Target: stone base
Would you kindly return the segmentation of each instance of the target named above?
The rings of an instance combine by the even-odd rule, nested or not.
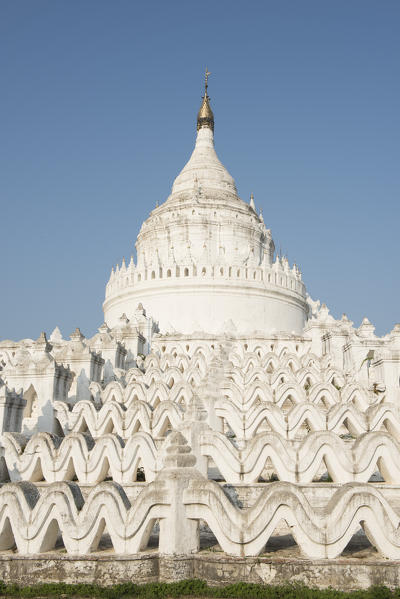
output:
[[[400,561],[349,559],[325,560],[312,561],[303,559],[258,557],[260,558],[240,558],[209,552],[202,552],[193,556],[164,556],[153,552],[143,555],[122,556],[108,555],[93,555],[78,557],[53,553],[37,556],[24,556],[8,554],[0,554],[0,579],[7,583],[17,583],[21,585],[29,585],[54,582],[98,584],[104,586],[126,582],[131,582],[139,584],[161,581],[168,582],[193,578],[204,579],[210,586],[223,585],[241,582],[277,585],[291,583],[300,583],[311,587],[324,588],[331,587],[343,590],[351,590],[367,588],[372,585],[385,585],[392,588],[400,586]]]

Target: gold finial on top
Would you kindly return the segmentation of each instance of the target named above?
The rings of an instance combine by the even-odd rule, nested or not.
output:
[[[207,66],[205,72],[205,94],[207,97],[208,82],[208,78],[211,74],[208,70]]]
[[[210,99],[207,92],[208,88],[208,78],[211,73],[209,72],[206,66],[205,75],[205,93],[203,97],[203,101],[197,116],[197,130],[203,127],[207,127],[214,131],[214,116],[209,103]]]

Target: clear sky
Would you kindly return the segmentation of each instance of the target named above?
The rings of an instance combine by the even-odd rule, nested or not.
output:
[[[400,157],[400,0],[205,0],[199,1],[73,0],[0,0],[0,255],[1,261],[0,338],[36,338],[43,329],[49,334],[57,324],[66,337],[77,326],[90,337],[103,322],[102,301],[111,266],[131,254],[140,225],[152,209],[167,198],[173,180],[188,159],[194,143],[196,115],[201,100],[204,66],[210,69],[209,92],[215,116],[216,147],[219,157],[235,178],[240,196],[247,200],[252,191],[278,248],[299,264],[311,297],[325,301],[337,318],[345,311],[357,326],[366,314],[383,335],[400,319],[399,233]]]

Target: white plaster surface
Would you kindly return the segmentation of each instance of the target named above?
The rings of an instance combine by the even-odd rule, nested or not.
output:
[[[252,199],[249,205],[238,197],[234,180],[216,156],[211,127],[200,126],[193,155],[174,182],[170,196],[144,221],[136,242],[137,259],[113,268],[106,290],[105,321],[92,338],[86,338],[78,328],[65,340],[57,326],[48,338],[0,341],[0,570],[7,556],[38,560],[49,551],[57,553],[63,543],[68,557],[82,556],[88,569],[91,556],[113,555],[115,576],[125,576],[122,558],[142,561],[149,579],[173,579],[189,575],[198,557],[196,572],[221,580],[237,567],[252,580],[282,581],[281,562],[254,562],[253,557],[272,554],[283,538],[291,535],[297,558],[325,561],[311,576],[306,567],[289,566],[291,580],[314,580],[317,572],[337,572],[325,566],[363,541],[369,556],[400,561],[400,325],[381,338],[366,317],[358,328],[345,315],[336,320],[325,305],[308,297],[299,268],[275,253],[274,241]],[[359,574],[359,587],[376,578],[379,567]],[[157,576],[148,555],[158,546],[160,570]],[[203,551],[205,546],[222,555],[207,566]],[[354,570],[348,569],[349,580],[354,581]]]

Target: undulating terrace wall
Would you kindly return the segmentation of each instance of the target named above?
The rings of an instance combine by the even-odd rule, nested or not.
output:
[[[267,543],[282,534],[282,521],[288,527],[303,556],[313,559],[336,559],[361,527],[378,556],[400,561],[400,499],[400,409],[388,393],[375,393],[332,366],[328,358],[282,348],[278,355],[267,343],[251,352],[228,343],[225,347],[203,347],[182,353],[178,351],[151,354],[118,379],[107,384],[93,380],[89,386],[93,398],[76,402],[54,401],[53,408],[59,434],[41,432],[28,437],[18,432],[3,432],[0,442],[3,481],[0,490],[0,550],[5,555],[15,547],[19,556],[53,555],[63,542],[68,556],[100,556],[106,539],[115,556],[141,555],[146,560],[158,531],[158,554],[189,556],[200,554],[205,535],[219,552],[239,558],[264,555]]]
[[[371,542],[388,559],[400,559],[399,515],[384,491],[364,483],[345,484],[335,491],[328,501],[321,500],[316,489],[313,502],[305,495],[300,485],[282,482],[267,485],[253,506],[241,510],[233,504],[217,483],[206,479],[194,468],[196,459],[191,452],[184,437],[179,433],[171,433],[165,455],[163,467],[154,481],[146,485],[132,504],[121,486],[113,482],[105,482],[94,486],[85,501],[77,484],[64,482],[52,483],[39,491],[35,485],[26,482],[4,484],[0,490],[0,549],[4,551],[16,546],[19,553],[29,555],[53,550],[60,534],[68,554],[84,555],[97,550],[103,531],[107,529],[115,552],[119,554],[134,554],[145,550],[155,522],[160,521],[159,551],[164,554],[188,554],[199,550],[199,524],[203,521],[207,523],[223,551],[234,556],[252,556],[260,554],[282,518],[289,524],[295,539],[304,555],[314,559],[335,558],[341,553],[361,524]]]
[[[369,482],[378,471],[382,480],[392,484],[400,484],[400,442],[391,435],[380,430],[366,433],[355,439],[343,439],[331,431],[318,431],[310,433],[303,440],[291,441],[274,432],[259,433],[240,450],[224,435],[205,426],[198,434],[198,459],[206,458],[206,464],[213,464],[218,470],[223,480],[233,483],[252,483],[261,480],[268,481],[268,464],[277,479],[290,482],[307,483],[318,480],[322,469],[336,482]],[[110,477],[116,482],[124,484],[136,481],[140,469],[144,470],[147,481],[152,481],[160,470],[166,444],[164,438],[155,438],[146,432],[137,432],[124,441],[117,433],[108,433],[96,439],[86,433],[70,433],[64,438],[47,433],[40,433],[30,438],[17,433],[5,433],[1,438],[1,453],[7,469],[3,480],[39,482],[43,480],[47,482],[76,480],[85,484],[96,484]],[[200,468],[206,476],[208,469]]]

